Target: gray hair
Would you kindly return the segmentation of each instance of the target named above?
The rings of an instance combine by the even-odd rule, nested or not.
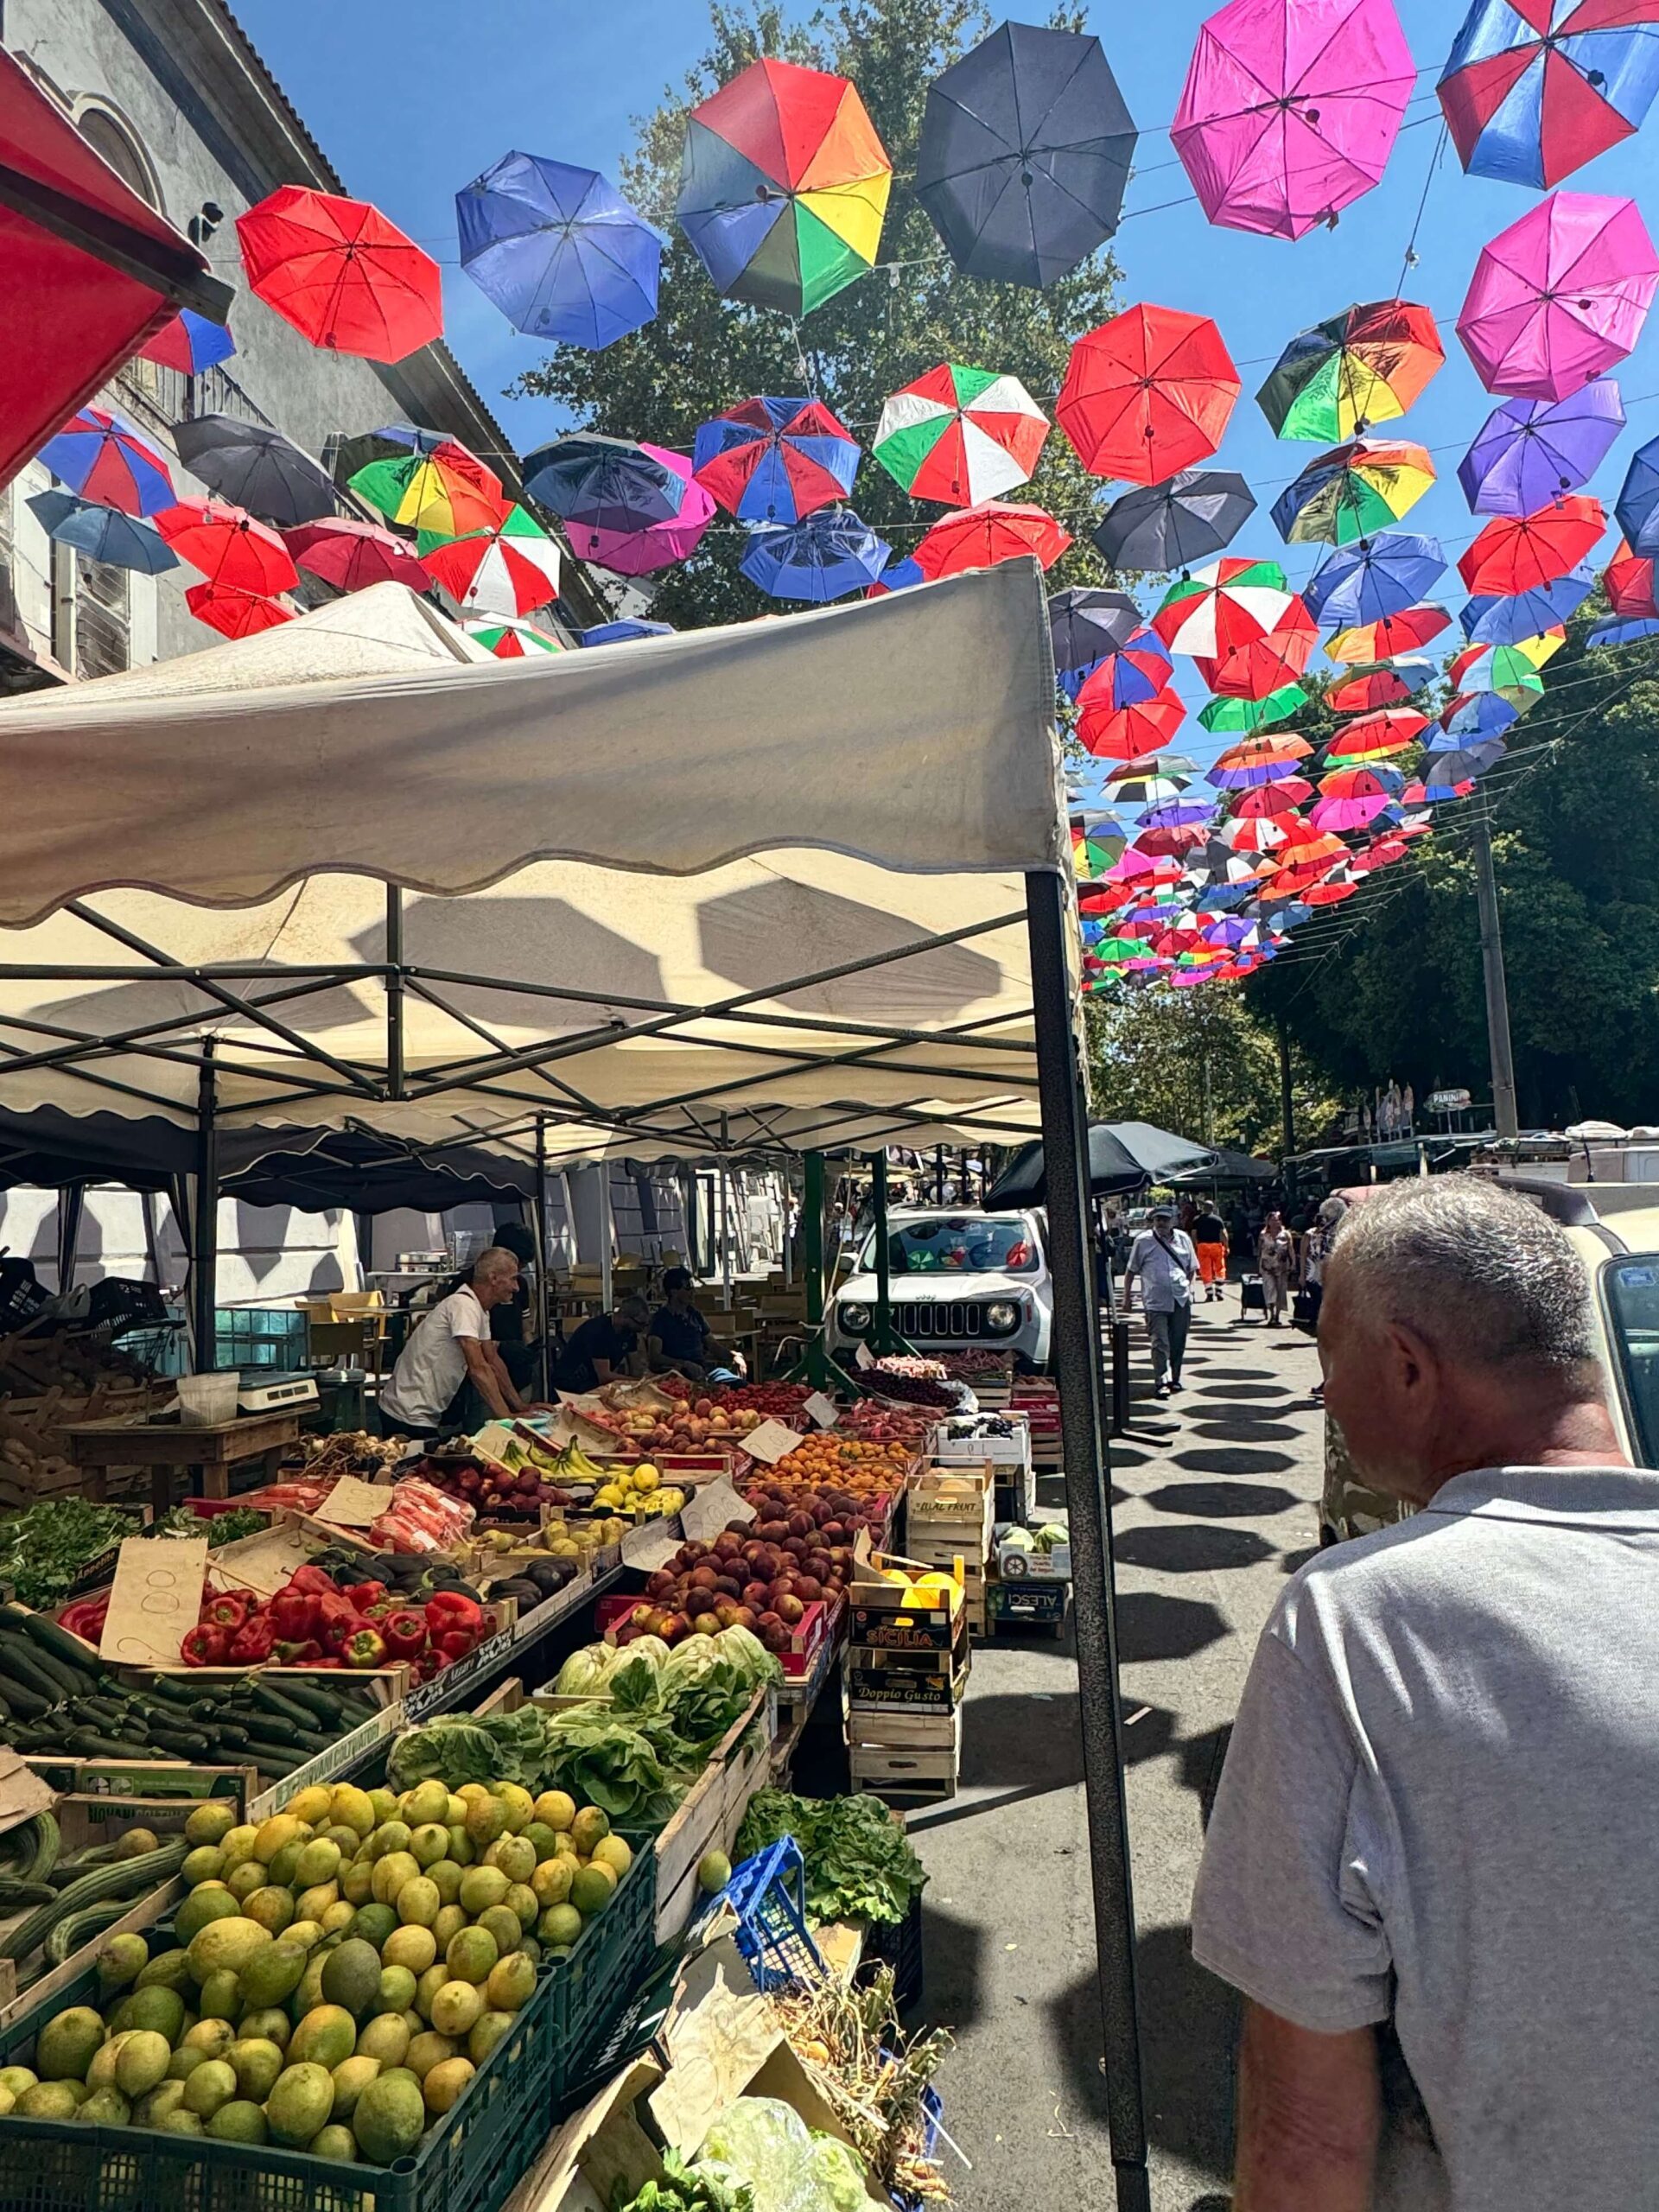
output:
[[[474,1263],[471,1272],[474,1285],[508,1272],[518,1273],[521,1263],[517,1255],[502,1246],[492,1246],[482,1251]]]
[[[1358,1301],[1468,1363],[1491,1367],[1525,1361],[1564,1379],[1596,1361],[1586,1273],[1561,1229],[1540,1209],[1501,1186],[1471,1175],[1461,1174],[1399,1183],[1350,1208],[1335,1233],[1332,1257]]]

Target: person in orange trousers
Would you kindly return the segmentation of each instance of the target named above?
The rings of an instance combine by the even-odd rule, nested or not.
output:
[[[1196,1250],[1205,1302],[1214,1302],[1224,1298],[1228,1268],[1229,1239],[1225,1224],[1213,1204],[1206,1201],[1195,1216],[1191,1232]]]

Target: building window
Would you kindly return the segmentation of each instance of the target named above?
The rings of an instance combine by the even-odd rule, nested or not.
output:
[[[137,138],[124,122],[106,105],[92,98],[76,100],[74,119],[80,134],[132,190],[158,212],[164,212],[159,181]]]
[[[74,628],[74,671],[77,677],[88,678],[123,671],[130,666],[130,572],[77,553],[75,560]]]

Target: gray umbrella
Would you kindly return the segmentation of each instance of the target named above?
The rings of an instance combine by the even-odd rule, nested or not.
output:
[[[917,192],[957,265],[972,276],[1043,288],[1068,274],[1116,231],[1137,134],[1097,38],[1076,32],[1006,22],[936,79],[928,90],[917,169]]]
[[[1131,491],[1112,503],[1091,539],[1108,562],[1121,569],[1157,571],[1183,569],[1224,550],[1255,508],[1256,501],[1243,477],[1234,472],[1191,469],[1155,485]]]
[[[181,461],[217,495],[283,529],[333,515],[338,511],[334,486],[321,467],[270,426],[247,423],[225,414],[211,414],[177,424],[175,441]]]
[[[1180,1169],[1207,1167],[1216,1157],[1212,1149],[1142,1122],[1091,1123],[1089,1132],[1090,1189],[1096,1196],[1127,1192],[1151,1181],[1161,1181]],[[1045,1203],[1046,1197],[1046,1164],[1042,1143],[1033,1141],[1017,1153],[987,1197],[989,1208]]]
[[[1142,626],[1145,620],[1135,601],[1124,593],[1094,588],[1071,588],[1050,594],[1047,602],[1052,654],[1058,682],[1073,696],[1083,681],[1109,654],[1121,649]]]

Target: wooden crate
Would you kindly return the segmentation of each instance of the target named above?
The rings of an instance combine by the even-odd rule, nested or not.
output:
[[[860,1713],[855,1723],[849,1718],[849,1752],[851,1777],[855,1789],[867,1790],[889,1802],[936,1802],[947,1801],[956,1795],[960,1763],[961,1713],[959,1708],[949,1717],[899,1713]]]
[[[762,1687],[720,1743],[698,1780],[656,1840],[656,1943],[672,1942],[684,1930],[702,1900],[697,1880],[697,1867],[709,1851],[720,1850],[730,1858],[751,1797],[768,1783],[777,1704],[769,1688]]]

